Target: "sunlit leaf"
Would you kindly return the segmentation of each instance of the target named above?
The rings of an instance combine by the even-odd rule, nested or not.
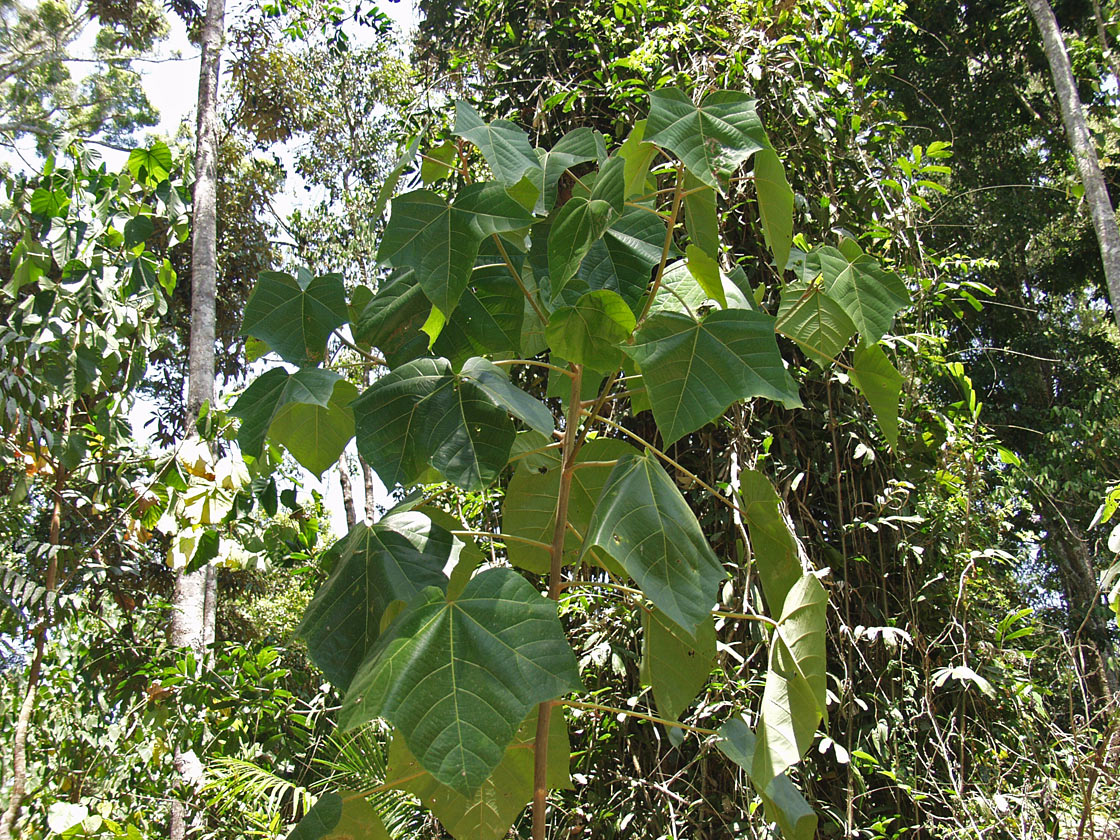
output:
[[[899,399],[904,379],[894,367],[879,344],[858,346],[853,355],[852,381],[868,401],[871,406],[881,430],[892,446],[897,444]]]

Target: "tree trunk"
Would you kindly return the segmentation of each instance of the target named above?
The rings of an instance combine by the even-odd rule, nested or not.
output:
[[[369,464],[359,456],[359,460],[363,475],[365,498],[365,516],[367,522],[374,522],[377,518],[377,510],[375,502],[374,482],[375,478],[374,472]]]
[[[192,281],[188,395],[187,402],[189,435],[197,435],[196,423],[203,406],[214,399],[217,259],[217,180],[216,165],[218,138],[217,102],[221,51],[224,34],[224,0],[209,0],[202,32],[199,82],[192,229]],[[208,643],[214,640],[213,620],[216,614],[216,578],[212,569],[206,568],[193,573],[180,575],[176,581],[171,630],[171,643],[179,647],[192,647],[201,658]],[[173,799],[169,833],[172,840],[182,840],[186,832],[187,814],[183,803]],[[175,765],[179,768],[184,758],[176,749]]]
[[[1064,127],[1076,160],[1088,203],[1101,254],[1110,301],[1115,321],[1120,327],[1120,233],[1094,144],[1089,131],[1066,50],[1056,18],[1047,0],[1026,0],[1027,5],[1041,32],[1044,50],[1053,76]]]
[[[346,521],[348,530],[353,528],[356,523],[356,511],[348,459],[345,453],[339,459],[338,468]]]

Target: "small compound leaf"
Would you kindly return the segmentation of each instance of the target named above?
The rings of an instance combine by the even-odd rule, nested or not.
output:
[[[692,704],[700,690],[706,685],[716,656],[716,638],[713,620],[703,621],[695,634],[690,633],[663,615],[659,610],[643,611],[643,640],[641,670],[642,682],[652,687],[658,715],[673,721]]]
[[[401,614],[371,652],[352,681],[340,713],[340,725],[348,729],[380,716],[389,720],[402,732],[409,750],[433,777],[466,797],[473,794],[492,774],[533,706],[580,688],[577,664],[558,618],[556,604],[540,594],[528,581],[510,569],[493,568],[472,577],[458,598],[449,600],[441,590],[427,587]]]
[[[855,326],[842,307],[822,291],[819,284],[799,280],[788,284],[783,290],[776,325],[777,330],[795,341],[816,364],[823,368],[828,366],[856,332]]]
[[[853,367],[850,378],[870,404],[881,430],[892,447],[898,444],[898,409],[901,390],[904,381],[902,376],[894,367],[879,344],[858,346],[853,355]]]
[[[634,344],[624,348],[626,353],[638,363],[652,404],[654,417],[666,443],[670,443],[718,418],[734,402],[759,396],[782,402],[788,407],[801,406],[797,387],[785,369],[775,341],[773,316],[743,309],[713,311],[699,321],[682,314],[662,312],[650,318],[635,336]]]
[[[347,791],[323,795],[288,836],[286,840],[389,840],[389,835],[372,805],[358,793]]]
[[[600,373],[607,373],[618,368],[623,359],[622,344],[631,336],[636,320],[634,314],[623,298],[611,291],[599,290],[582,295],[574,306],[561,307],[553,312],[546,329],[546,337],[552,349],[563,357]]]
[[[341,275],[332,274],[296,279],[282,272],[262,272],[246,305],[241,332],[264,341],[287,362],[298,365],[317,364],[325,359],[327,339],[335,329],[348,321],[348,313],[345,290]]]
[[[741,718],[733,718],[720,727],[717,748],[746,772],[762,801],[766,817],[777,824],[785,840],[812,840],[816,836],[817,816],[802,795],[785,774],[781,775],[761,784],[751,776],[757,742],[756,736]]]
[[[706,96],[698,108],[686,94],[676,88],[663,88],[650,93],[651,107],[647,122],[645,140],[676,154],[693,175],[705,184],[722,190],[735,170],[756,152],[771,147],[755,110],[755,100],[740,92],[718,90]]]
[[[457,840],[502,840],[532,797],[537,713],[536,708],[522,725],[490,778],[472,796],[465,796],[434,779],[411,754],[403,738],[397,732],[391,743],[386,774],[386,784],[408,791],[430,809],[444,828]],[[561,709],[555,709],[550,718],[546,778],[549,789],[572,789],[569,770],[570,746],[566,722]]]
[[[774,257],[775,264],[781,272],[788,262],[793,235],[793,220],[794,194],[787,181],[783,165],[777,153],[770,149],[763,149],[756,155],[754,165],[755,184],[765,239]]]
[[[537,156],[530,144],[526,133],[513,123],[506,120],[496,120],[488,124],[484,122],[476,110],[466,102],[461,100],[456,102],[456,113],[453,133],[473,143],[480,151],[498,180],[507,188],[513,188],[526,173],[534,172],[541,167]]]
[[[716,587],[727,575],[703,535],[692,511],[672,480],[652,455],[629,454],[620,459],[609,476],[594,510],[584,542],[585,555],[592,547],[599,547],[632,577],[647,598],[670,619],[690,633],[699,633],[701,622],[710,621]]]
[[[430,586],[446,589],[447,579],[442,572],[455,547],[453,536],[422,513],[407,511],[388,515],[373,525],[359,523],[329,549],[332,565],[329,578],[319,587],[295,633],[306,641],[311,658],[337,688],[345,691],[357,670],[379,637],[382,617],[391,604],[398,600],[409,602],[424,588]]]

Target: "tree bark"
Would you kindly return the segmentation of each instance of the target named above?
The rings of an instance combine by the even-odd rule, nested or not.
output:
[[[194,193],[193,197],[191,326],[187,407],[189,435],[197,435],[196,424],[203,406],[214,399],[217,265],[217,172],[218,120],[217,107],[220,61],[224,30],[225,0],[208,0],[202,34],[198,97]],[[171,629],[171,643],[178,647],[192,647],[200,658],[214,637],[213,621],[216,614],[216,579],[214,570],[207,568],[188,574],[180,574],[176,581]],[[184,804],[177,799],[172,801],[169,836],[174,840],[182,840],[186,833],[187,816]],[[175,761],[178,768],[182,758],[177,748]]]
[[[1053,76],[1063,124],[1076,160],[1092,219],[1102,258],[1107,287],[1114,318],[1120,327],[1120,233],[1094,144],[1088,128],[1069,60],[1057,21],[1048,0],[1026,0],[1027,5],[1042,35],[1043,47]]]
[[[339,459],[338,468],[346,521],[348,530],[353,528],[357,520],[348,458],[345,453]]]
[[[375,480],[374,472],[369,464],[359,456],[359,460],[363,475],[365,498],[365,517],[367,522],[374,522],[377,518],[377,510],[375,502],[374,482]]]

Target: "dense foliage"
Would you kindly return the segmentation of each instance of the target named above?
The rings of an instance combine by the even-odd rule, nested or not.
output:
[[[186,806],[188,837],[864,837],[1108,837],[1120,830],[1120,763],[1117,377],[1120,351],[1096,244],[1037,30],[1020,2],[902,4],[893,0],[708,4],[665,0],[421,0],[413,43],[395,43],[381,11],[298,0],[238,11],[228,24],[218,177],[218,397],[194,424],[184,404],[190,334],[191,131],[157,140],[133,135],[155,118],[134,68],[170,30],[160,8],[142,3],[47,4],[1,9],[0,133],[32,163],[5,164],[0,350],[0,581],[1,837],[144,837],[166,833],[172,799]],[[1054,4],[1107,180],[1115,177],[1118,7],[1109,2]],[[175,649],[164,641],[176,573],[208,566],[220,571],[205,649]],[[303,488],[310,474],[342,483],[345,517]],[[196,37],[202,9],[183,1],[171,7]],[[140,405],[157,417],[147,441],[130,422]],[[92,37],[94,73],[74,73],[79,50]],[[127,147],[116,168],[100,162],[97,144]]]

